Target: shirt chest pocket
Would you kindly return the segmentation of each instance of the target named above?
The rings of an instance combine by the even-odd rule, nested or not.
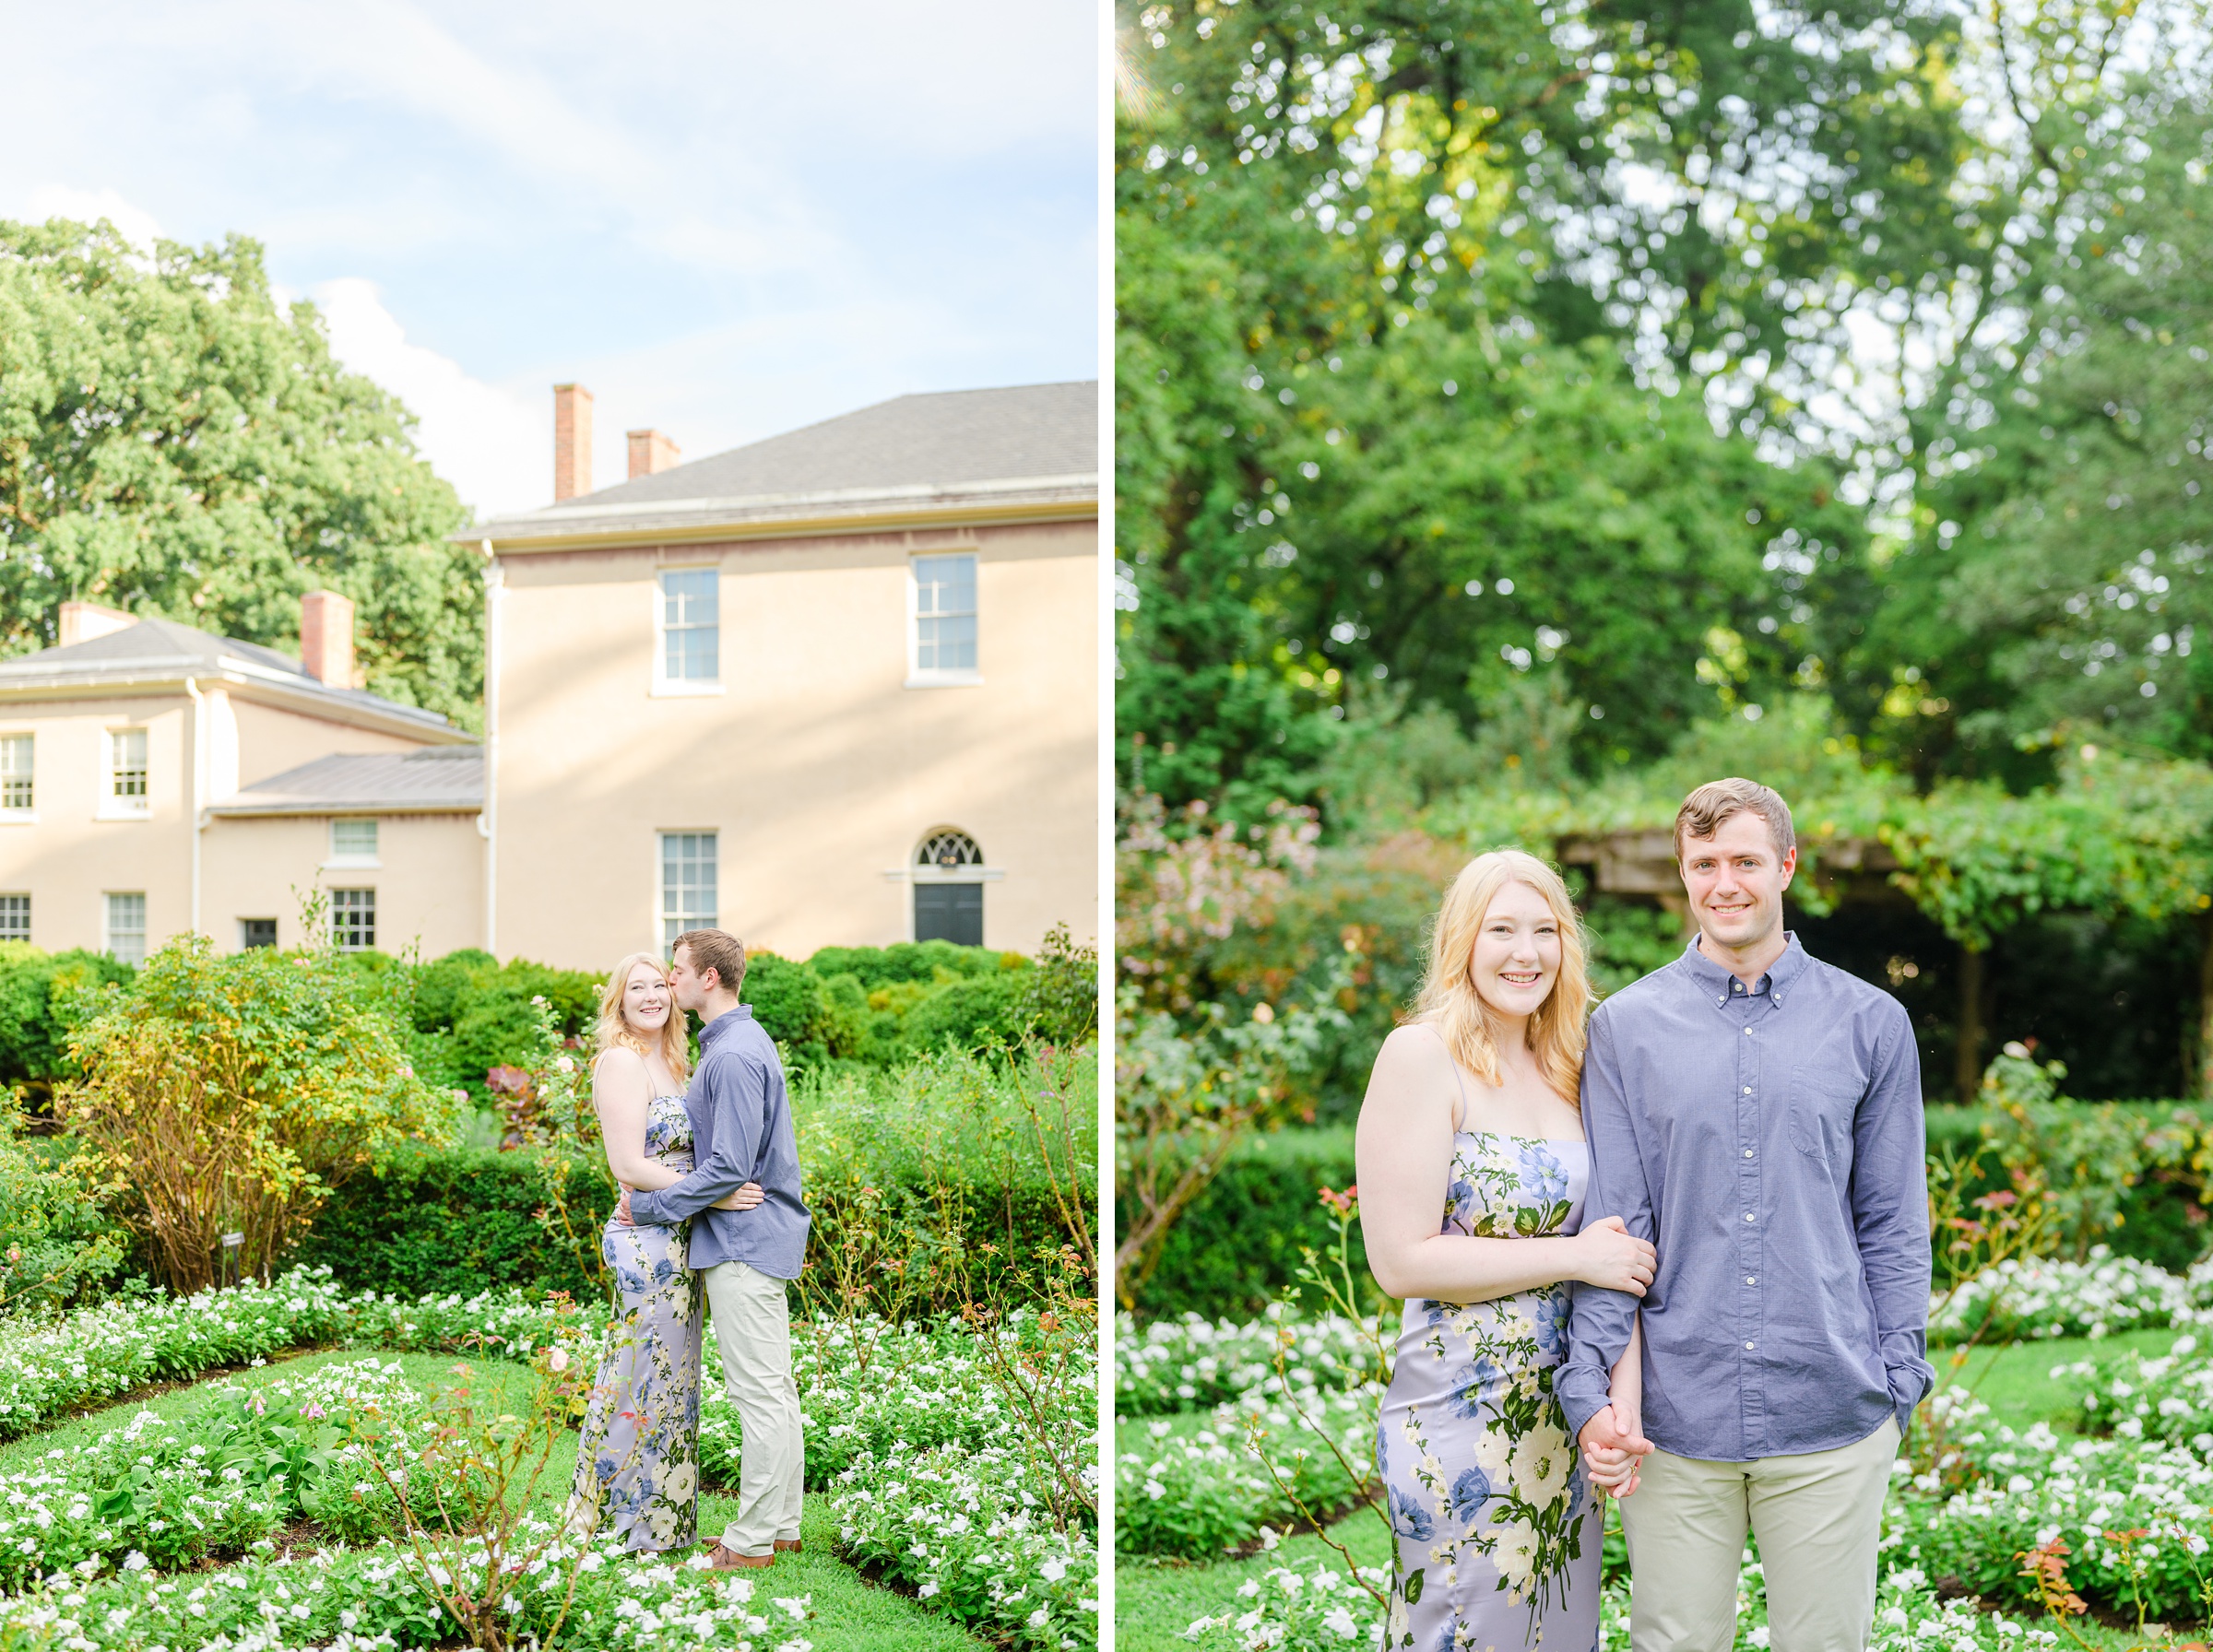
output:
[[[1801,1069],[1793,1076],[1787,1129],[1793,1147],[1805,1158],[1829,1166],[1840,1181],[1850,1172],[1852,1153],[1852,1125],[1866,1087],[1865,1077],[1852,1071],[1825,1067]]]

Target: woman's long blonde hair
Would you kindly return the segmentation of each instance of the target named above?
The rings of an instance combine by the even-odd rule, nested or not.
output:
[[[1523,851],[1501,848],[1479,856],[1462,869],[1447,891],[1431,935],[1427,973],[1417,1000],[1417,1019],[1434,1023],[1455,1058],[1491,1084],[1501,1082],[1497,1019],[1475,987],[1471,974],[1473,947],[1490,903],[1504,886],[1520,881],[1543,896],[1559,926],[1561,958],[1554,987],[1527,1022],[1526,1039],[1548,1084],[1571,1105],[1580,1105],[1580,1075],[1590,997],[1586,945],[1580,920],[1561,877],[1550,865]]]
[[[646,1038],[629,1025],[622,1012],[629,974],[640,963],[648,964],[666,978],[666,964],[657,954],[647,951],[633,952],[618,963],[602,992],[595,1044],[599,1054],[619,1046],[649,1057],[653,1047]],[[660,1054],[678,1083],[684,1082],[688,1070],[688,1032],[685,1013],[669,995],[669,1016],[660,1033]]]

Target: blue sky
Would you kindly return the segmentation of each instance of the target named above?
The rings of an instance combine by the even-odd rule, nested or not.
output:
[[[984,0],[953,7],[863,0],[817,6],[667,4],[408,5],[398,0],[95,4],[0,0],[11,85],[0,218],[110,215],[125,231],[202,242],[235,230],[263,241],[276,282],[323,305],[340,357],[397,392],[423,419],[419,440],[432,461],[479,510],[528,508],[550,498],[550,384],[575,379],[596,395],[596,482],[621,480],[625,429],[657,426],[694,458],[902,393],[1097,376],[1099,371],[1096,0]]]

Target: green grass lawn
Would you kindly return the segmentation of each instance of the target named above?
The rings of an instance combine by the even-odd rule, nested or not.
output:
[[[810,1492],[803,1501],[801,1553],[781,1555],[773,1567],[753,1574],[765,1596],[811,1596],[813,1616],[800,1632],[822,1652],[971,1652],[979,1643],[957,1625],[908,1597],[870,1584],[832,1554],[838,1529],[826,1497]],[[531,1390],[527,1368],[508,1362],[436,1354],[343,1349],[281,1360],[221,1379],[250,1386],[373,1353],[382,1364],[399,1363],[410,1386],[423,1391],[454,1386],[456,1365],[467,1364],[473,1387],[489,1404],[508,1394],[518,1407]],[[53,1449],[70,1450],[124,1422],[142,1408],[173,1419],[196,1405],[208,1383],[103,1408],[0,1446],[0,1469],[19,1469]],[[578,1437],[569,1431],[550,1456],[532,1491],[530,1508],[546,1518],[557,1517],[566,1498]],[[711,1541],[737,1512],[737,1498],[710,1490],[702,1494],[698,1524],[700,1541]]]
[[[1173,1652],[1186,1645],[1178,1637],[1191,1622],[1237,1605],[1237,1587],[1279,1564],[1308,1572],[1319,1558],[1343,1563],[1320,1538],[1311,1534],[1286,1540],[1273,1552],[1210,1564],[1128,1557],[1115,1561],[1115,1646],[1118,1652]],[[2041,1420],[2063,1431],[2074,1430],[2074,1382],[2052,1377],[2053,1368],[2135,1348],[2151,1355],[2164,1352],[2179,1333],[2159,1329],[2126,1332],[2099,1339],[2055,1339],[1974,1351],[1956,1380],[1966,1380],[2002,1421],[2018,1429]],[[1389,1565],[1389,1535],[1377,1514],[1364,1509],[1335,1525],[1328,1535],[1349,1549],[1361,1564]],[[2072,1628],[2097,1652],[2120,1652],[2139,1643],[2136,1635],[2077,1620]],[[1139,1419],[1117,1432],[1131,1449],[1142,1449],[1151,1419]],[[1187,1434],[1204,1424],[1200,1416],[1172,1418],[1175,1434]],[[1950,1351],[1937,1350],[1932,1353],[1942,1375],[1950,1374]]]

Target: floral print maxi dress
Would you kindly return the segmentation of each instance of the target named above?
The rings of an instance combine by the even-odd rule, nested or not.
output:
[[[699,1482],[697,1458],[703,1320],[701,1279],[687,1265],[688,1224],[624,1226],[611,1218],[603,1233],[602,1257],[618,1280],[622,1312],[610,1328],[584,1422],[570,1506],[572,1522],[595,1524],[597,1536],[621,1535],[631,1551],[662,1551],[692,1545],[695,1538]],[[654,1097],[646,1112],[645,1155],[670,1169],[688,1173],[694,1167],[690,1122],[680,1095]]]
[[[1409,1299],[1378,1430],[1378,1460],[1394,1534],[1397,1567],[1385,1634],[1385,1648],[1429,1652],[1498,1652],[1538,1646],[1575,1652],[1596,1648],[1603,1521],[1552,1388],[1553,1370],[1566,1356],[1570,1285],[1563,1281],[1502,1298],[1465,1304]],[[1461,1130],[1456,1135],[1442,1233],[1481,1237],[1563,1236],[1578,1231],[1589,1174],[1586,1144]]]

